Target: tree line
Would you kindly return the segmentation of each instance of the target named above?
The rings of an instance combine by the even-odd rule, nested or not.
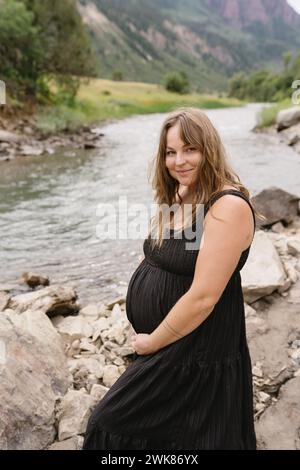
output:
[[[90,39],[76,6],[75,0],[0,0],[0,77],[6,84],[8,94],[14,101],[38,100],[48,102],[58,96],[72,100],[78,87],[78,77],[85,76],[95,76],[97,72],[97,63]],[[58,93],[51,93],[54,87]]]
[[[276,102],[281,101],[292,96],[293,90],[292,85],[295,80],[300,79],[300,53],[294,55],[290,52],[286,52],[283,56],[283,65],[282,70],[278,72],[274,72],[264,69],[256,71],[249,75],[246,75],[243,71],[237,74],[229,81],[229,96],[248,100],[264,102]]]

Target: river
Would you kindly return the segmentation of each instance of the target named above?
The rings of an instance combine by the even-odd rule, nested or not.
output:
[[[124,294],[129,280],[139,262],[138,258],[142,251],[143,238],[132,239],[100,239],[97,228],[101,219],[96,208],[110,203],[117,209],[121,196],[127,199],[128,204],[141,203],[149,207],[153,201],[151,186],[147,178],[148,165],[155,152],[161,123],[166,114],[150,114],[130,117],[101,126],[100,130],[105,134],[101,141],[101,149],[85,150],[62,149],[53,155],[26,157],[0,163],[0,226],[1,232],[0,269],[0,284],[14,282],[25,271],[35,271],[50,277],[50,283],[75,287],[80,304],[84,305],[90,302],[104,302]],[[263,189],[273,185],[280,187],[299,196],[300,157],[294,150],[279,142],[277,136],[250,132],[256,122],[256,114],[262,105],[252,104],[244,107],[209,110],[205,111],[220,132],[229,156],[230,163],[253,195]]]

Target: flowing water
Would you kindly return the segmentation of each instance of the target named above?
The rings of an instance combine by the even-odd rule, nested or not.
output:
[[[101,141],[101,149],[80,150],[63,149],[52,155],[36,157],[25,157],[0,163],[0,221],[1,239],[0,262],[0,283],[9,283],[19,278],[23,271],[34,271],[49,276],[52,284],[66,285],[74,287],[82,304],[90,302],[104,302],[126,292],[128,281],[139,262],[138,258],[142,253],[143,238],[134,236],[103,239],[99,236],[99,223],[102,219],[96,209],[110,203],[118,215],[120,200],[127,201],[128,206],[144,203],[149,209],[153,201],[153,192],[147,177],[148,166],[155,153],[160,127],[166,114],[151,114],[131,117],[104,125],[100,130],[105,134]],[[256,122],[256,114],[262,105],[252,104],[242,108],[231,108],[206,111],[221,134],[229,155],[230,163],[253,195],[265,188],[275,185],[299,196],[300,155],[278,140],[277,136],[250,132]]]

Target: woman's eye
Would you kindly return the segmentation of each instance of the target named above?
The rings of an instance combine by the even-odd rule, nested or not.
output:
[[[189,148],[185,150],[188,152],[192,151],[191,152],[196,151],[196,149],[194,148]],[[172,151],[167,151],[166,154],[167,156],[171,154],[173,154],[176,152]]]

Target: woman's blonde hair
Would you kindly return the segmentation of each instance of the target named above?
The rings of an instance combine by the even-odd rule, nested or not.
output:
[[[164,221],[160,207],[165,204],[169,207],[176,203],[176,194],[182,203],[179,191],[180,183],[171,176],[166,166],[167,131],[179,122],[181,140],[186,144],[191,145],[200,151],[202,155],[197,169],[198,173],[193,186],[193,206],[190,218],[185,221],[182,230],[196,220],[196,204],[207,204],[212,197],[222,189],[224,185],[231,185],[243,193],[250,201],[250,194],[248,190],[242,183],[227,161],[227,155],[219,134],[205,113],[194,107],[181,107],[172,111],[164,121],[161,129],[157,151],[150,165],[148,176],[151,180],[151,173],[154,167],[154,174],[152,178],[152,187],[155,193],[155,199],[158,209],[150,223],[151,244],[161,246],[164,236],[164,232],[167,225]],[[259,218],[265,218],[255,208],[252,202],[255,215]]]

